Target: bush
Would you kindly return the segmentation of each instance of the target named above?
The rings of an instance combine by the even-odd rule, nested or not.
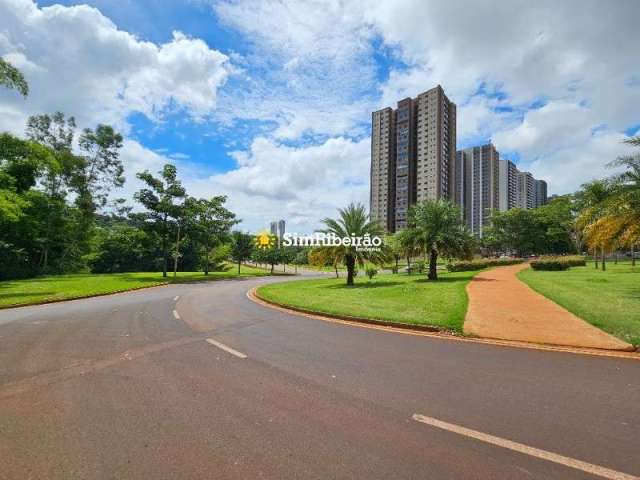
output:
[[[503,266],[518,264],[524,262],[524,260],[519,258],[505,258],[493,259],[488,258],[484,259],[480,259],[465,261],[452,262],[447,265],[447,271],[452,272],[475,271],[490,267]]]
[[[419,273],[423,273],[425,270],[425,262],[421,260],[419,261],[415,261],[411,267],[412,271],[416,271]]]
[[[392,274],[397,274],[398,272],[398,267],[394,265],[394,266],[391,267],[391,270]]]
[[[365,272],[367,276],[369,279],[370,280],[378,273],[377,269],[370,267],[371,268],[367,268]]]
[[[571,267],[581,266],[585,266],[586,264],[585,258],[580,256],[574,256],[554,257],[548,256],[550,257],[542,257],[531,262],[530,264],[533,270],[544,271],[561,271],[566,270]]]

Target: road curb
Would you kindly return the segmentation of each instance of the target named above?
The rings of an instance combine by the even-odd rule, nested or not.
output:
[[[257,295],[258,286],[247,291],[246,295],[249,300],[262,306],[287,313],[332,323],[338,323],[355,327],[372,329],[401,334],[428,337],[437,339],[523,349],[545,351],[634,360],[640,360],[640,352],[621,351],[538,344],[525,342],[496,339],[461,336],[446,330],[442,330],[435,327],[419,326],[362,318],[320,313],[276,303],[262,298]]]

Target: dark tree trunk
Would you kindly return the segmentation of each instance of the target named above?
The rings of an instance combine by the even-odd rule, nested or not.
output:
[[[350,254],[345,257],[345,261],[347,269],[347,285],[351,286],[354,285],[354,278],[355,258],[351,255]]]
[[[395,255],[395,260],[396,274],[398,269],[399,263],[399,256],[397,255]]]
[[[272,262],[271,267],[270,273],[273,274],[274,272],[275,263],[274,265]]]
[[[165,214],[163,221],[162,247],[163,253],[163,277],[167,277],[168,250],[167,245],[167,215]]]
[[[598,252],[597,248],[598,247],[594,248],[593,253],[595,269],[598,269],[599,267]]]
[[[410,256],[407,256],[407,271],[408,275],[411,275],[411,271]]]
[[[205,276],[209,274],[209,250],[208,246],[206,246],[205,265],[204,272]]]
[[[606,256],[604,248],[601,249],[602,257],[602,271],[606,271]]]
[[[241,260],[238,260],[238,275],[240,275],[241,265]]]
[[[431,249],[429,261],[429,268],[428,279],[431,280],[436,280],[438,279],[437,274],[437,262],[438,254],[437,250],[433,249]]]
[[[338,263],[334,264],[335,274],[336,274],[336,278],[339,278],[339,274],[337,264]]]
[[[174,279],[177,275],[178,262],[179,254],[180,236],[180,232],[181,228],[179,223],[178,225],[176,241],[176,249],[174,259],[174,269],[173,273]]]
[[[631,247],[631,248],[632,267],[636,267],[635,251],[635,247],[633,244]]]

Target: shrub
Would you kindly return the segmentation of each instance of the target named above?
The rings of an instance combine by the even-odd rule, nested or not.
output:
[[[577,256],[554,257],[550,256],[548,257],[542,257],[531,262],[531,266],[533,270],[556,271],[561,271],[566,270],[571,267],[580,266],[585,266],[586,264],[585,257]]]
[[[505,258],[493,259],[488,258],[484,259],[480,259],[465,261],[452,262],[447,265],[447,271],[452,272],[475,271],[490,267],[503,266],[518,264],[524,262],[524,260],[519,258]]]
[[[367,276],[369,279],[370,281],[378,272],[376,268],[370,267],[371,268],[367,268],[365,272]]]
[[[391,270],[392,274],[397,274],[398,272],[398,267],[394,265],[394,266],[391,267]]]
[[[421,260],[419,261],[415,261],[411,267],[412,271],[416,271],[419,273],[423,273],[425,270],[425,262]]]

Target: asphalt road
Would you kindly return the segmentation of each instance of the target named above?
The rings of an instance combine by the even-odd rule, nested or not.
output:
[[[264,278],[162,287],[106,297],[0,311],[0,479],[220,479],[287,478],[554,479],[634,478],[640,475],[640,361],[513,348],[406,335],[325,322],[268,309],[246,299],[246,291],[261,283],[283,279]]]

